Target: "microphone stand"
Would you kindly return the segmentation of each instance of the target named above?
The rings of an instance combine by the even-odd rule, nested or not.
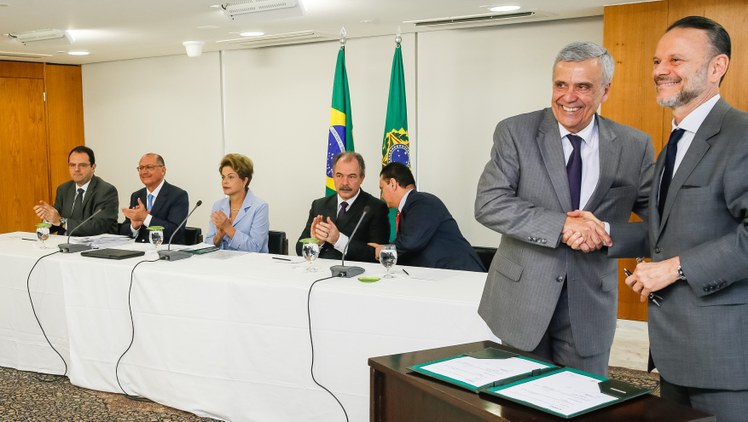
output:
[[[177,251],[179,250],[172,251],[170,250],[173,238],[180,228],[185,225],[188,219],[197,208],[202,204],[202,200],[198,200],[195,206],[188,214],[185,218],[174,231],[170,237],[167,250],[165,251],[158,251],[159,259],[161,260],[174,261],[183,259],[188,258],[192,256],[192,254],[184,251]]]
[[[335,265],[330,267],[331,272],[333,277],[350,278],[364,273],[364,268],[356,266],[345,266],[345,258],[349,246],[364,217],[371,208],[367,205],[364,209],[362,214],[354,229],[349,237],[348,241],[343,251],[341,265]]]
[[[85,224],[89,221],[100,212],[102,211],[102,208],[99,208],[90,216],[84,220],[78,225],[71,230],[68,235],[67,243],[59,244],[58,247],[60,252],[65,253],[72,253],[84,251],[92,249],[91,245],[83,244],[74,244],[70,243],[70,239],[72,235],[77,229]]]

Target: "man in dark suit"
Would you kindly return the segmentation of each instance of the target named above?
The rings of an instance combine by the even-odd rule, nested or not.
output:
[[[379,183],[382,197],[389,208],[398,208],[398,213],[395,245],[398,256],[398,263],[404,265],[474,271],[485,271],[481,261],[472,247],[462,235],[457,224],[442,201],[432,194],[416,191],[414,178],[409,168],[402,163],[392,162],[381,170]],[[371,243],[370,245],[376,248],[376,256],[378,259],[381,248],[381,244]]]
[[[387,243],[390,232],[387,208],[382,201],[365,192],[360,188],[365,176],[365,164],[361,155],[354,152],[343,152],[333,158],[333,178],[337,194],[321,198],[313,201],[307,222],[299,240],[311,237],[319,238],[320,248],[320,258],[341,259],[342,253],[348,244],[346,259],[357,261],[374,261],[374,249],[366,244],[370,242]],[[369,211],[363,219],[353,239],[349,237],[368,205]],[[301,255],[301,243],[296,243],[296,254]]]
[[[164,178],[167,170],[163,159],[160,155],[153,153],[147,153],[140,160],[137,168],[140,179],[145,187],[135,192],[131,196],[129,208],[123,208],[122,211],[126,218],[120,226],[120,233],[135,238],[137,242],[145,243],[150,241],[147,228],[153,226],[164,226],[164,242],[168,242],[177,227],[188,216],[189,206],[189,201],[187,192],[176,186],[169,184]],[[179,244],[184,243],[184,226],[174,234],[173,243]]]
[[[690,16],[673,23],[659,41],[654,57],[653,75],[659,104],[672,109],[673,131],[655,166],[653,187],[650,197],[650,218],[646,224],[610,225],[614,243],[609,253],[619,256],[651,256],[652,262],[641,262],[626,282],[645,302],[652,292],[656,296],[649,306],[650,369],[656,366],[661,376],[661,396],[716,415],[719,421],[745,421],[748,416],[748,237],[748,114],[733,108],[719,96],[719,86],[729,66],[731,47],[730,35],[719,23],[700,16]]]
[[[641,216],[646,211],[654,154],[650,138],[641,131],[615,123],[596,114],[600,105],[608,96],[614,68],[614,60],[605,49],[594,43],[570,43],[560,51],[553,66],[551,108],[507,118],[497,125],[490,158],[479,180],[475,205],[475,218],[485,226],[501,234],[501,242],[492,262],[478,312],[495,335],[508,344],[557,363],[602,375],[607,374],[609,354],[615,332],[618,282],[616,261],[608,258],[599,248],[611,241],[602,224],[582,217],[567,216],[567,212],[580,209],[589,210],[605,221],[627,222],[632,210]],[[582,232],[582,245],[588,253],[575,252],[561,242],[563,233],[569,231]]]
[[[68,166],[72,180],[62,184],[57,188],[54,207],[41,200],[33,209],[40,218],[52,224],[50,231],[61,235],[68,234],[78,227],[83,221],[94,214],[97,210],[101,210],[97,215],[74,232],[78,236],[88,236],[109,233],[117,233],[118,195],[115,187],[94,175],[96,167],[94,151],[84,146],[77,146],[70,151],[68,158]]]

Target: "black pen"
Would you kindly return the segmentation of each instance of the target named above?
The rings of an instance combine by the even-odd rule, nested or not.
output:
[[[287,261],[292,261],[291,259],[282,257],[273,256],[272,259]]]
[[[410,274],[404,269],[401,270],[407,275],[410,276]]]
[[[29,241],[37,241],[37,239],[27,238],[22,238],[22,240]]]
[[[658,302],[662,300],[662,297],[659,296],[654,293],[649,293],[648,297],[656,306],[660,307],[660,303]],[[625,275],[628,277],[632,275],[631,271],[626,268],[623,269]]]

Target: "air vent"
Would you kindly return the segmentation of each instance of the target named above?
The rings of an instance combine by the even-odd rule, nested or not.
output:
[[[37,59],[49,57],[53,56],[50,54],[29,53],[23,52],[18,52],[0,51],[0,57],[7,58],[33,59]]]
[[[248,0],[222,4],[221,6],[226,16],[233,20],[239,17],[251,17],[253,16],[265,18],[270,17],[278,17],[297,16],[302,14],[300,5],[298,0]]]
[[[506,23],[506,21],[523,18],[527,18],[535,16],[537,12],[529,11],[525,12],[499,14],[477,15],[441,18],[428,20],[408,21],[404,23],[413,23],[417,27],[433,27],[456,26],[468,26],[491,25]]]
[[[43,42],[47,41],[50,42],[61,42],[69,45],[72,41],[71,35],[66,31],[58,29],[40,29],[42,30],[37,30],[13,33],[8,34],[9,38],[19,41],[24,44]]]
[[[337,36],[321,33],[314,31],[300,31],[256,37],[247,37],[222,40],[216,42],[238,47],[253,48],[257,48],[286,45],[301,44],[337,40]]]

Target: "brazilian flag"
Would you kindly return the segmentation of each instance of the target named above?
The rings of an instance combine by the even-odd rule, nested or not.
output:
[[[335,74],[333,84],[333,90],[328,141],[326,172],[326,197],[335,194],[336,192],[333,180],[333,173],[332,165],[333,159],[337,154],[347,151],[354,151],[354,146],[352,130],[353,130],[349,89],[346,69],[345,66],[345,49],[342,45],[338,53]]]
[[[401,162],[410,168],[407,110],[404,74],[401,47],[398,37],[392,65],[389,94],[382,150],[382,167],[392,162]],[[395,217],[397,209],[390,209],[391,241],[395,239],[396,229]]]

